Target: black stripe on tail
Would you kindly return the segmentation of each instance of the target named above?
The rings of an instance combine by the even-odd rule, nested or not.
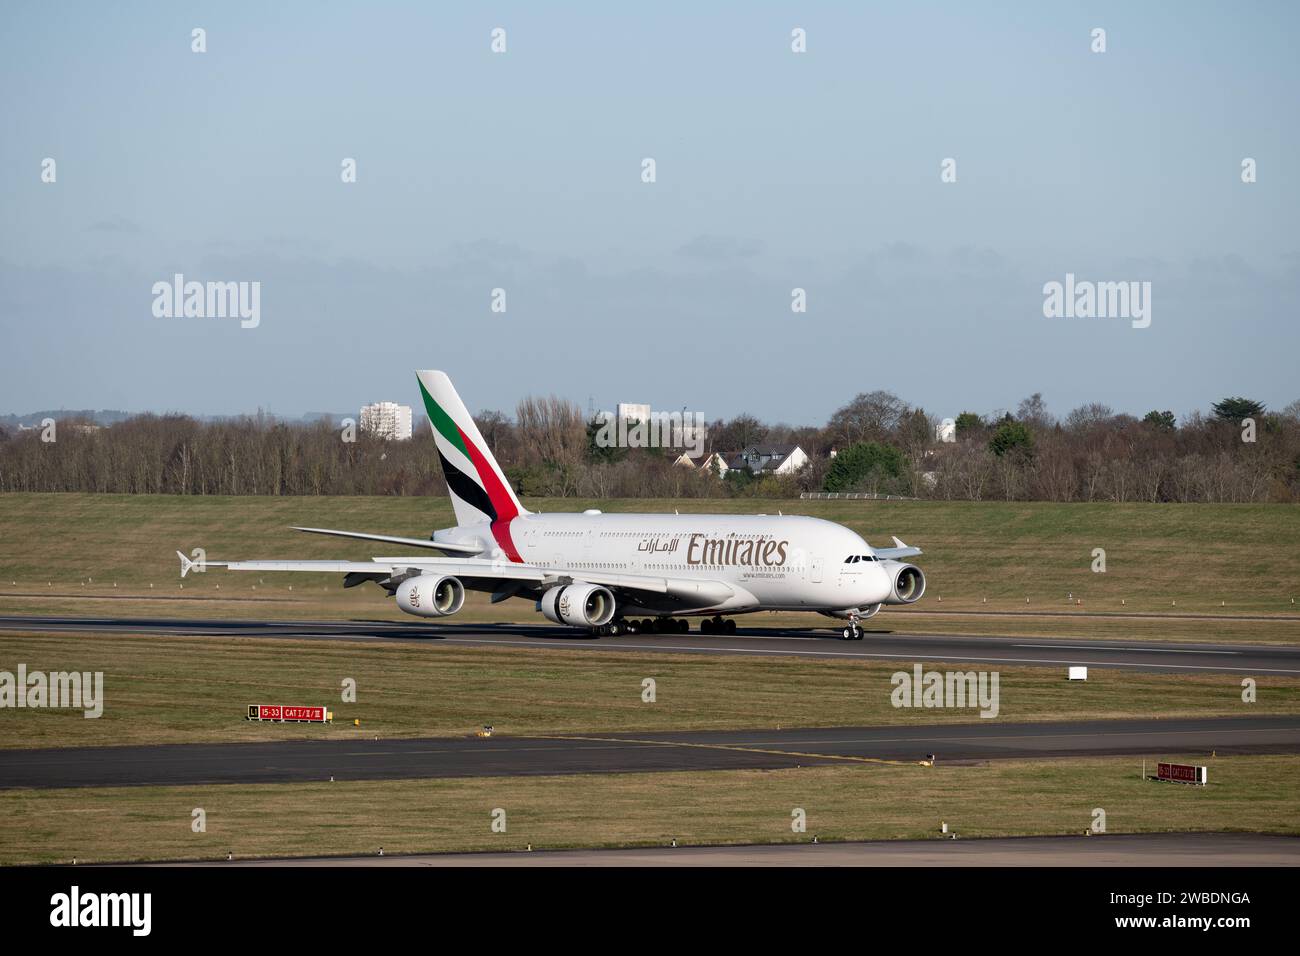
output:
[[[498,520],[498,515],[486,491],[472,478],[449,463],[439,448],[438,453],[445,481],[451,493],[486,514],[494,522]]]

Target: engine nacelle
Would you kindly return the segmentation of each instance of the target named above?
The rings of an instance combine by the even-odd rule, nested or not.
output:
[[[554,623],[578,627],[598,627],[610,622],[615,615],[615,600],[612,592],[602,586],[583,583],[550,587],[539,601],[538,608],[546,619]]]
[[[888,559],[880,564],[890,577],[891,585],[891,593],[883,602],[890,605],[911,604],[920,599],[925,589],[925,577],[921,569],[913,565]]]
[[[407,613],[422,617],[439,617],[455,614],[463,606],[465,594],[462,582],[454,576],[441,576],[422,574],[401,582],[396,591],[396,602],[399,608]]]

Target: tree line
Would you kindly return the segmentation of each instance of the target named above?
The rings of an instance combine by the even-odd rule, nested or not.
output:
[[[1057,418],[1036,393],[1011,412],[964,412],[951,422],[952,442],[937,437],[938,419],[888,391],[863,392],[834,413],[823,427],[767,424],[748,414],[713,422],[706,429],[705,450],[731,454],[756,445],[800,445],[811,460],[794,476],[752,475],[739,468],[720,475],[675,463],[682,449],[605,447],[596,440],[600,422],[587,420],[578,406],[562,398],[525,398],[511,415],[489,410],[475,417],[484,438],[520,495],[532,497],[790,497],[809,491],[861,492],[956,500],[1145,501],[1156,502],[1300,502],[1300,401],[1277,413],[1250,399],[1232,397],[1180,420],[1170,412],[1154,410],[1140,419],[1092,402]],[[207,422],[186,416],[144,414],[102,428],[83,418],[64,418],[51,429],[0,426],[0,491],[252,495],[442,495],[445,489],[428,421],[420,421],[411,440],[390,441],[361,432],[349,433],[326,422],[287,423],[263,416]]]

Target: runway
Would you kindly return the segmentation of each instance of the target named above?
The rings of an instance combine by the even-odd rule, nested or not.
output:
[[[214,864],[165,864],[161,865],[277,866],[374,867],[412,866],[470,868],[479,867],[840,866],[983,866],[1161,867],[1300,866],[1300,838],[1280,835],[1215,833],[1102,835],[1086,837],[1033,837],[910,841],[694,847],[499,852],[233,861]]]
[[[1248,676],[1300,676],[1300,646],[1049,639],[1002,636],[958,636],[896,633],[869,626],[862,642],[843,642],[831,631],[744,627],[735,635],[655,634],[594,638],[570,628],[527,624],[490,624],[363,621],[192,620],[155,618],[0,616],[0,631],[113,634],[132,633],[273,639],[332,640],[465,646],[496,646],[562,649],[597,653],[642,652],[752,656],[790,656],[823,659],[887,660],[1057,667],[1076,665],[1166,673],[1221,673]]]
[[[931,753],[941,765],[996,760],[1070,756],[1203,754],[1300,753],[1300,716],[1109,720],[1007,724],[992,719],[970,724],[775,730],[393,739],[289,740],[278,742],[0,750],[0,789],[156,785],[172,786],[474,777],[785,768],[834,765],[915,764]]]

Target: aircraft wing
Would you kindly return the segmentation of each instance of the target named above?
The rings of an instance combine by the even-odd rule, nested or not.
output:
[[[366,573],[401,574],[411,570],[425,570],[465,577],[477,577],[542,582],[546,575],[542,570],[531,566],[486,559],[460,558],[438,558],[423,556],[373,558],[367,561],[319,560],[294,560],[194,561],[177,551],[182,563],[182,578],[197,567],[223,567],[235,571],[341,573],[345,574]]]
[[[892,537],[895,547],[891,548],[871,548],[876,556],[883,560],[898,559],[918,555],[923,553],[922,549],[916,547],[908,546],[896,536]]]
[[[478,554],[484,550],[482,545],[441,542],[431,539],[422,539],[329,529],[298,527],[291,529],[304,532],[408,546],[433,549],[451,553]]]
[[[693,605],[711,606],[734,596],[734,589],[724,582],[713,580],[698,581],[633,574],[606,573],[564,568],[540,568],[530,565],[497,560],[470,558],[442,558],[421,556],[375,557],[368,561],[300,560],[194,561],[179,551],[182,578],[197,567],[224,567],[231,571],[300,572],[401,575],[411,571],[424,571],[470,578],[530,583],[542,587],[576,580],[620,590],[668,595]]]

